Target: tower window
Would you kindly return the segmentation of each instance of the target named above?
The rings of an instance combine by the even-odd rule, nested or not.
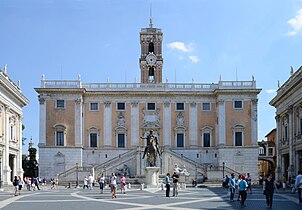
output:
[[[154,53],[154,46],[153,42],[150,42],[149,45],[149,51],[150,53]]]

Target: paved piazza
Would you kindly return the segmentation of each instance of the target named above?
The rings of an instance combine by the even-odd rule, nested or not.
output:
[[[91,210],[96,209],[121,209],[125,210],[162,209],[184,210],[189,209],[267,209],[264,196],[261,189],[255,189],[253,193],[248,195],[246,208],[241,208],[238,201],[232,202],[229,201],[228,190],[216,187],[192,188],[188,188],[180,191],[178,197],[174,197],[166,198],[164,190],[149,190],[129,189],[125,195],[118,192],[116,199],[112,200],[108,187],[102,195],[96,187],[92,190],[84,189],[66,189],[62,188],[54,190],[50,190],[47,186],[43,190],[37,191],[27,191],[23,190],[20,196],[14,196],[12,191],[8,189],[0,193],[0,209],[11,210],[24,210],[28,209],[33,210],[56,210],[65,209],[80,210],[87,209]],[[274,200],[273,209],[279,210],[302,209],[302,206],[297,204],[297,194],[293,195],[288,192],[275,193]],[[236,193],[235,198],[238,198]]]

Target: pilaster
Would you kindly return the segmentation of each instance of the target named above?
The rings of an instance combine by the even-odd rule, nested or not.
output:
[[[197,107],[196,102],[192,102],[190,103],[189,112],[189,124],[190,142],[190,147],[197,147],[198,145],[198,140],[197,142],[198,136],[197,138],[198,124],[197,126],[198,122],[197,116],[198,118]]]
[[[130,138],[131,143],[131,147],[135,147],[139,146],[139,113],[138,102],[132,102],[131,105],[131,140]]]
[[[252,145],[258,145],[258,115],[258,99],[252,99],[252,106],[251,121],[252,133],[251,131],[252,139]]]
[[[46,102],[45,98],[40,95],[39,97],[40,111],[39,116],[40,120],[39,121],[39,142],[38,146],[46,146]]]
[[[106,101],[105,103],[104,114],[104,147],[112,147],[113,144],[112,139],[112,107],[111,107],[112,105],[110,101]]]
[[[223,100],[218,100],[218,119],[218,138],[216,142],[218,142],[218,145],[225,145],[226,143],[226,116],[225,101]]]
[[[76,99],[75,102],[75,146],[77,147],[81,147],[83,144],[83,137],[82,133],[83,129],[82,122],[82,111],[83,101],[81,96],[80,98]]]
[[[171,107],[170,102],[164,102],[163,111],[163,143],[164,146],[171,146]]]

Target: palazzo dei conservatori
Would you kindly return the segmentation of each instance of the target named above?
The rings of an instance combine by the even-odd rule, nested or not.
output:
[[[206,84],[194,83],[170,83],[162,81],[163,61],[162,49],[163,33],[161,29],[153,27],[151,18],[149,28],[142,28],[140,32],[140,42],[141,52],[139,61],[140,73],[140,83],[84,83],[79,76],[77,80],[48,80],[42,75],[41,87],[35,89],[38,95],[40,105],[39,128],[39,173],[42,178],[57,178],[61,181],[68,180],[80,180],[91,172],[96,180],[102,172],[107,176],[116,171],[127,171],[127,176],[135,178],[144,178],[145,174],[146,160],[142,158],[146,142],[140,138],[146,136],[151,129],[158,139],[161,157],[157,159],[157,165],[160,169],[160,174],[172,173],[175,166],[186,169],[190,174],[186,181],[206,176],[210,179],[222,180],[224,174],[237,173],[250,173],[254,180],[258,175],[257,113],[258,101],[257,96],[262,89],[257,88],[254,78],[250,81],[224,81],[220,80],[216,83],[210,82]]]

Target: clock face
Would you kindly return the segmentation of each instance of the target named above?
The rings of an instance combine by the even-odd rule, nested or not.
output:
[[[153,54],[149,54],[148,56],[147,54],[146,60],[148,65],[152,65],[152,66],[156,64],[157,57],[155,57],[157,56]]]

